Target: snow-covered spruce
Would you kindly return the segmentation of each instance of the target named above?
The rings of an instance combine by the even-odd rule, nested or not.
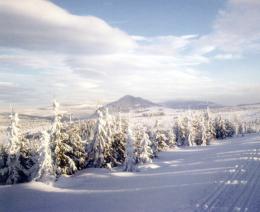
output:
[[[141,163],[141,158],[140,160],[141,156],[140,158],[142,151],[142,149],[141,142],[143,138],[143,129],[141,125],[139,124],[135,125],[137,126],[131,128],[133,137],[134,137],[135,154],[136,163]]]
[[[125,160],[125,151],[126,137],[124,132],[115,132],[117,133],[113,134],[113,139],[111,149],[111,162],[110,162],[112,167],[118,166],[123,164]]]
[[[80,129],[77,124],[73,125],[69,128],[67,130],[66,128],[69,139],[65,141],[72,149],[73,151],[68,153],[68,155],[73,161],[78,170],[85,168],[86,164],[86,155],[84,143],[81,138],[80,135]]]
[[[215,138],[215,130],[212,122],[211,113],[209,109],[209,107],[206,112],[203,113],[201,117],[201,121],[202,125],[201,124],[202,130],[202,145],[209,145]]]
[[[208,141],[207,145],[211,145],[209,144],[216,139],[216,130],[215,130],[212,118],[210,117],[207,124],[208,136]]]
[[[53,161],[52,153],[50,145],[50,136],[48,132],[44,131],[43,130],[41,141],[41,146],[39,152],[39,159],[38,164],[39,162],[39,169],[37,174],[35,178],[36,181],[49,182],[54,181],[56,177],[55,168]]]
[[[116,129],[115,130],[115,126],[114,121],[115,123],[114,117],[109,114],[108,108],[105,108],[104,117],[104,126],[108,139],[111,139],[113,135],[114,134]],[[111,142],[110,140],[109,142]]]
[[[121,115],[120,112],[114,123],[114,130],[115,128],[112,138],[112,144],[111,151],[112,149],[111,156],[111,164],[114,168],[114,166],[123,165],[123,164],[125,160],[125,151],[126,137],[126,133],[127,127],[125,122],[124,125],[121,116]]]
[[[168,147],[167,142],[167,138],[160,126],[158,120],[156,120],[154,127],[154,137],[155,141],[158,145],[158,151],[162,151],[167,149]]]
[[[151,140],[150,142],[149,137],[145,130],[146,129],[143,129],[142,136],[142,138],[140,142],[140,156],[139,154],[140,159],[140,163],[150,163],[152,162],[153,152],[150,146],[151,144]]]
[[[53,104],[54,114],[54,120],[51,131],[50,140],[51,145],[52,155],[55,171],[57,176],[59,176],[63,174],[71,174],[75,173],[78,169],[76,165],[74,155],[75,157],[74,149],[72,144],[73,142],[70,136],[63,125],[61,121],[62,115],[60,111],[59,110],[59,105],[55,100]],[[84,151],[83,144],[82,146],[82,151]]]
[[[178,146],[189,146],[188,138],[189,136],[189,120],[185,115],[181,115],[178,119],[178,126],[179,128],[178,133],[178,137],[177,142]]]
[[[28,141],[21,135],[20,131],[18,113],[11,113],[10,117],[11,123],[7,130],[8,136],[8,143],[6,147],[1,147],[4,152],[2,158],[0,174],[1,175],[0,179],[2,184],[12,184],[30,181],[33,173],[31,170],[35,163],[34,158],[29,148]]]
[[[79,131],[80,129],[79,133],[81,134],[79,134],[81,138],[83,143],[85,143],[85,145],[90,144],[88,143],[92,142],[92,141],[94,137],[95,125],[96,124],[94,120],[88,120],[86,121],[85,121],[80,124],[79,125]]]
[[[109,114],[108,108],[105,108],[104,113],[104,128],[106,135],[106,143],[109,151],[105,158],[106,162],[106,166],[110,169],[111,167],[116,166],[121,164],[121,158],[119,157],[121,151],[123,150],[122,145],[124,144],[120,141],[124,141],[125,140],[121,138],[119,130],[118,130],[115,121],[116,123],[116,121],[115,117]],[[119,154],[117,154],[117,150],[119,153]],[[117,137],[116,135],[117,133]]]
[[[156,138],[156,133],[154,129],[155,128],[152,128],[150,127],[147,133],[148,133],[149,139],[151,142],[150,146],[152,150],[153,154],[153,158],[159,157],[158,156],[159,149],[158,140]]]
[[[136,162],[135,151],[134,142],[135,144],[134,138],[132,134],[132,130],[129,128],[128,127],[127,134],[126,150],[125,154],[124,171],[130,172],[135,171],[135,166]]]
[[[198,115],[194,115],[189,122],[189,135],[188,139],[189,143],[189,146],[200,145],[202,144],[202,131],[201,120],[200,120]]]
[[[232,137],[235,133],[235,128],[233,124],[228,120],[227,119],[223,119],[219,114],[214,120],[214,124],[216,139],[224,139],[228,137]]]
[[[88,148],[88,166],[101,167],[106,167],[108,161],[107,161],[110,155],[111,151],[111,138],[109,138],[105,129],[106,122],[103,115],[102,111],[99,109],[97,111],[98,118],[96,124],[94,135],[94,137]]]
[[[6,179],[7,165],[8,151],[7,146],[2,143],[0,145],[0,184],[4,184],[6,183]]]
[[[167,140],[166,141],[167,146],[170,148],[174,148],[176,147],[176,143],[177,139],[175,132],[174,134],[174,129],[172,126],[170,129],[165,132]]]

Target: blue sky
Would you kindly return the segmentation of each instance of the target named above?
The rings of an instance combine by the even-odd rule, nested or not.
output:
[[[36,106],[49,104],[55,97],[59,102],[69,103],[104,102],[116,99],[126,94],[130,94],[143,97],[155,101],[160,101],[178,99],[188,99],[212,101],[228,105],[233,104],[259,102],[260,80],[259,62],[260,50],[260,2],[256,0],[159,0],[112,0],[108,1],[102,0],[80,0],[76,1],[62,0],[45,1],[41,0],[14,0],[8,1],[0,0],[0,102],[3,107],[10,104]]]
[[[66,9],[75,14],[84,15],[94,15],[104,20],[113,26],[118,27],[130,34],[146,36],[171,35],[198,34],[204,34],[211,31],[211,26],[219,10],[225,6],[225,0],[215,0],[211,1],[207,0],[200,0],[196,1],[192,0],[140,0],[84,0],[79,0],[76,2],[69,0],[53,0],[54,3]]]

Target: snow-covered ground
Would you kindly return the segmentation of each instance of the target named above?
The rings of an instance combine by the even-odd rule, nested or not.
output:
[[[139,172],[130,173],[117,170],[110,171],[106,169],[87,169],[79,172],[75,175],[70,177],[63,177],[57,182],[52,185],[46,185],[42,183],[36,182],[14,185],[0,186],[0,211],[6,212],[11,211],[49,211],[150,211],[214,211],[218,212],[227,211],[242,211],[253,212],[260,211],[260,135],[249,135],[249,136],[220,141],[210,146],[202,147],[189,147],[160,153],[159,158],[152,163],[141,167]]]

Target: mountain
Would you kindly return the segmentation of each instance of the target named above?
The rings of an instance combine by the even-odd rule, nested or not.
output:
[[[148,100],[144,99],[140,97],[135,97],[130,95],[126,95],[116,101],[110,103],[104,106],[105,107],[109,109],[109,111],[122,111],[126,112],[132,109],[142,108],[146,108],[155,106],[159,106],[159,105],[152,102]]]
[[[162,106],[175,109],[204,109],[208,107],[215,108],[222,107],[222,106],[216,103],[212,102],[202,101],[184,100],[174,100],[170,101],[166,101],[161,103]]]
[[[257,102],[255,103],[240,104],[236,105],[240,107],[241,106],[256,106],[260,105],[260,102]]]

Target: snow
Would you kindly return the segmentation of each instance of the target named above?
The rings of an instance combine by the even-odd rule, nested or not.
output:
[[[112,170],[96,168],[85,169],[69,177],[64,175],[56,182],[51,185],[47,185],[40,182],[33,182],[21,184],[0,186],[0,211],[8,212],[9,211],[85,211],[140,211],[215,211],[219,212],[238,211],[246,211],[250,212],[260,211],[260,170],[260,135],[255,134],[243,137],[239,137],[225,140],[221,140],[210,146],[198,146],[181,148],[159,153],[159,158],[154,160],[152,164],[144,164],[139,167],[139,172],[122,172],[122,169],[118,168]]]

